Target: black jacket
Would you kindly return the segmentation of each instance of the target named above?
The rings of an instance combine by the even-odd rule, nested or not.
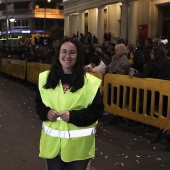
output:
[[[141,73],[134,74],[133,76],[141,78],[158,78],[158,76],[162,70],[163,68],[163,64],[161,62],[151,61],[149,62],[148,62],[144,68],[144,71]]]
[[[170,80],[170,57],[166,57],[165,61],[163,63],[163,68],[159,74],[158,77],[159,79]]]

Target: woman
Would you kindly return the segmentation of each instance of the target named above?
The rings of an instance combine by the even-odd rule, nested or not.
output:
[[[158,46],[153,48],[150,54],[150,62],[149,60],[147,64],[146,64],[142,73],[138,73],[133,75],[133,76],[143,78],[158,78],[159,74],[161,73],[163,68],[163,64],[162,64],[164,60],[164,51],[162,47],[160,46]]]
[[[150,62],[149,60],[144,68],[144,71],[141,73],[139,73],[131,75],[129,76],[131,77],[133,76],[141,78],[159,78],[160,75],[164,68],[163,67],[164,55],[164,51],[162,47],[160,46],[158,46],[153,48],[150,54]],[[151,92],[148,92],[147,97],[147,115],[150,115],[151,105],[151,94],[152,96]],[[155,105],[158,105],[159,103],[159,95],[157,92],[155,95]],[[143,109],[142,107],[141,110]],[[142,95],[142,92],[141,93]]]
[[[170,43],[166,43],[168,44],[163,45],[164,53],[165,58],[163,62],[163,68],[164,68],[160,74],[159,74],[158,78],[168,80],[170,80]]]
[[[101,80],[87,73],[85,74],[83,66],[83,52],[79,43],[71,39],[65,39],[60,44],[58,48],[59,50],[57,53],[50,71],[47,71],[40,74],[39,79],[39,90],[36,97],[36,107],[38,115],[43,122],[42,125],[42,130],[40,142],[40,157],[44,158],[46,163],[46,170],[85,170],[90,158],[94,157],[95,145],[95,129],[97,124],[97,120],[101,117],[104,108],[101,97],[99,88],[100,86]]]
[[[140,49],[136,48],[135,50],[130,53],[130,58],[132,61],[131,68],[132,68],[136,69],[139,73],[143,72],[144,65],[145,61],[144,63],[144,58]]]
[[[112,61],[109,66],[108,71],[109,73],[118,74],[128,75],[130,68],[130,67],[127,56],[126,53],[127,55],[127,50],[124,44],[117,44],[115,47],[115,54],[112,59]]]

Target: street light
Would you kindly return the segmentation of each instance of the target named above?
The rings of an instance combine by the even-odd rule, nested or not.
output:
[[[8,4],[7,0],[6,1],[5,5],[6,3],[6,40],[7,46],[9,43],[8,34],[9,28],[8,15]]]
[[[16,19],[12,17],[8,20],[10,20],[10,22],[14,22],[15,20]]]
[[[44,20],[44,37],[46,37],[46,2],[50,3],[52,1],[50,0],[45,0],[45,9],[44,7],[45,10],[44,15],[45,13]]]

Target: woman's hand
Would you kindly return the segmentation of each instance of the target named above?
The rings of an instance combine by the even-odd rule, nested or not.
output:
[[[59,115],[63,121],[68,122],[70,118],[70,112],[68,111],[63,111],[59,113]]]
[[[53,121],[57,121],[55,120],[59,117],[59,113],[54,110],[50,109],[48,112],[47,117],[49,120],[55,122]]]

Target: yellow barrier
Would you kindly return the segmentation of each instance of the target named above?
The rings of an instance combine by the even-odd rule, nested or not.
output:
[[[12,60],[11,64],[12,62],[12,76],[15,77],[19,78],[24,80],[26,77],[26,61],[18,60]]]
[[[52,69],[51,68],[51,65],[49,64],[41,64],[41,72],[48,70]]]
[[[5,69],[4,67],[4,72],[8,75],[12,75],[12,59],[9,59],[5,58],[4,63]]]
[[[100,91],[102,95],[103,93],[103,83],[104,85],[103,79],[103,75],[101,73],[97,72],[90,72],[90,74],[91,74],[98,78],[102,80],[101,86],[100,87]]]
[[[3,63],[2,59],[3,60],[0,56],[0,72],[2,72],[2,61]]]
[[[41,71],[41,63],[33,62],[27,62],[27,80],[32,83],[37,84],[38,84],[38,80],[39,74]]]
[[[32,83],[37,84],[38,84],[38,81],[39,73],[45,71],[45,70],[49,70],[51,66],[52,65],[46,64],[45,64],[34,62],[27,62],[27,80]]]
[[[0,71],[3,72],[4,72],[5,66],[5,60],[6,59],[2,58],[0,60]]]
[[[169,81],[160,80],[156,79],[148,79],[136,78],[134,77],[131,79],[127,76],[112,74],[107,74],[104,78],[104,96],[103,98],[105,107],[105,111],[123,117],[143,123],[149,125],[157,127],[161,129],[166,129],[170,124],[170,98]]]

